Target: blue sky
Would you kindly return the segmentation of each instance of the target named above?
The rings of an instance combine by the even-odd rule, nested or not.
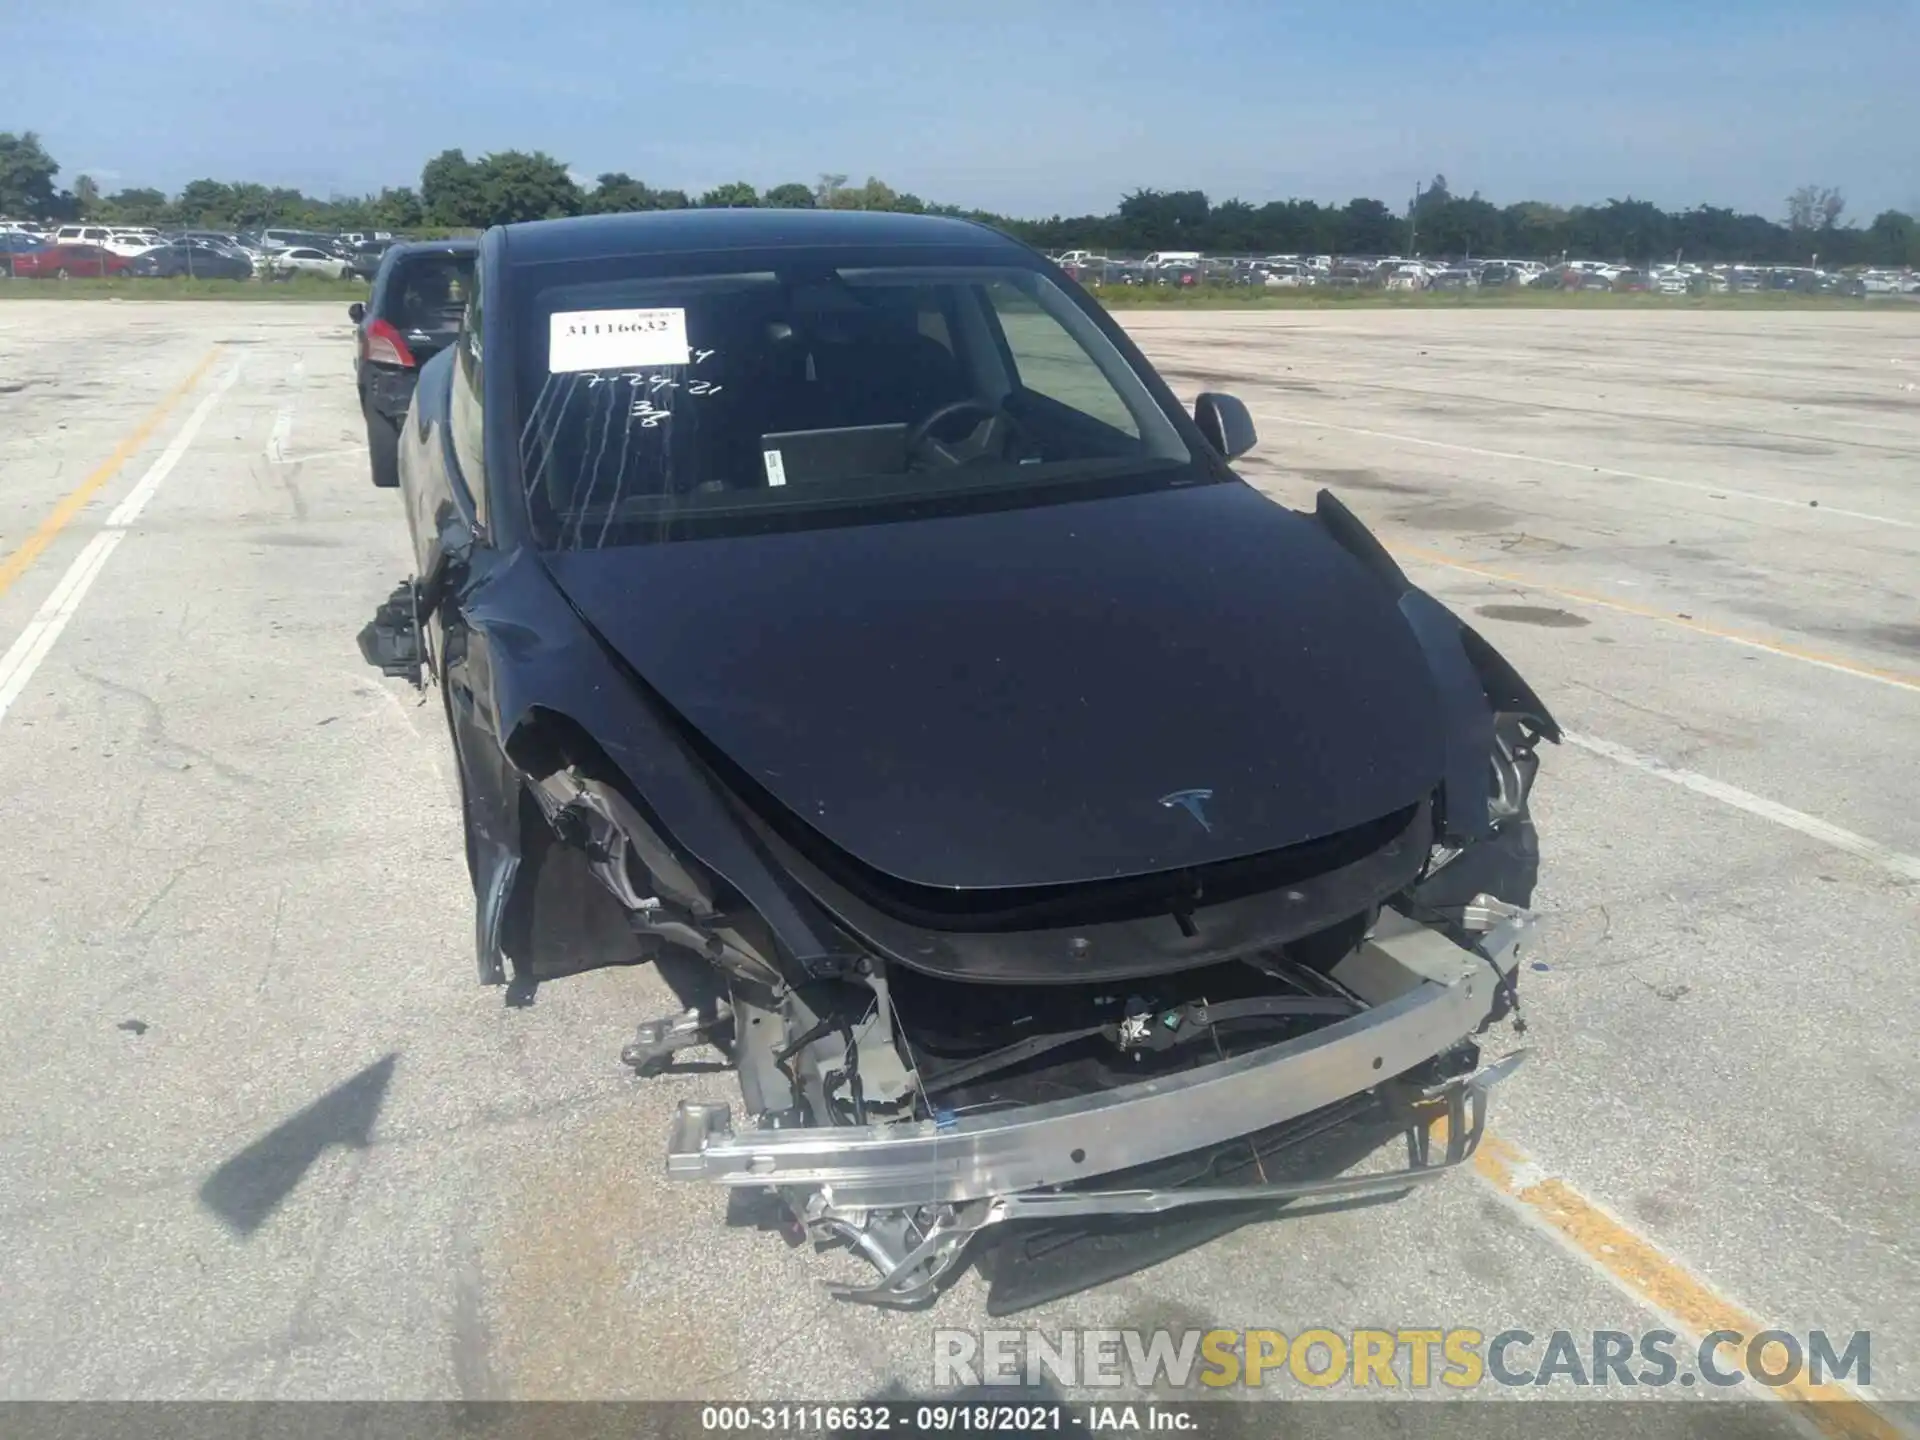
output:
[[[36,129],[63,168],[62,184],[89,170],[110,190],[138,184],[173,190],[199,176],[292,185],[321,196],[416,182],[422,161],[445,147],[546,149],[586,178],[610,169],[694,192],[725,180],[812,182],[823,171],[878,177],[923,197],[1024,216],[1109,210],[1132,187],[1201,187],[1213,197],[1405,200],[1415,182],[1443,172],[1457,192],[1568,203],[1631,195],[1673,207],[1712,202],[1779,216],[1784,195],[1802,182],[1840,186],[1857,221],[1889,206],[1920,210],[1920,0],[1651,0],[1309,5],[1213,0],[1195,4],[989,0],[929,7],[914,0],[573,0],[91,0],[58,10],[0,0],[0,130]]]

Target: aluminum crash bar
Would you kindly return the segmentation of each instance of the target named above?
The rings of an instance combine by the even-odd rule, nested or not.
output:
[[[1473,950],[1464,949],[1434,929],[1388,910],[1370,936],[1330,973],[1371,1008],[1301,1037],[1228,1060],[1094,1094],[994,1114],[880,1126],[831,1126],[735,1132],[725,1104],[682,1101],[671,1132],[668,1176],[736,1186],[824,1189],[834,1209],[875,1209],[977,1200],[1069,1183],[1201,1149],[1303,1116],[1400,1075],[1475,1033],[1492,1009],[1496,987],[1517,962],[1519,942],[1534,917],[1518,910]]]

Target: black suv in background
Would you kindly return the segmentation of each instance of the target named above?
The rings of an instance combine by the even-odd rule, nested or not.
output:
[[[388,239],[363,241],[353,246],[348,254],[349,272],[353,277],[372,282],[387,251],[399,242]]]
[[[458,239],[396,244],[386,251],[373,277],[370,298],[349,306],[348,314],[355,324],[355,381],[366,422],[373,483],[381,488],[398,486],[397,443],[417,381],[420,366],[455,340],[473,283],[477,240]]]

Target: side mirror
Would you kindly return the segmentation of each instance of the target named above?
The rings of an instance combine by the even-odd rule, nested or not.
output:
[[[1194,415],[1196,423],[1211,445],[1227,460],[1236,459],[1250,451],[1258,443],[1255,428],[1245,404],[1232,395],[1208,391],[1196,397]]]
[[[366,312],[365,305],[361,302],[356,301],[349,305],[347,312],[351,321],[357,325],[363,321]]]

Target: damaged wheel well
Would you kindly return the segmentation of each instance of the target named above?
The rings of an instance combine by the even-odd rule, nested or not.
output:
[[[539,706],[530,708],[502,744],[510,763],[519,771],[550,829],[561,842],[582,852],[602,870],[602,881],[630,909],[651,898],[666,899],[698,915],[711,915],[716,908],[713,884],[676,850],[644,799],[598,741],[576,720],[562,712]]]
[[[616,778],[619,772],[598,743],[574,718],[547,707],[537,706],[530,708],[504,739],[503,747],[510,761],[530,780],[536,782],[572,765],[583,773],[597,773],[603,778]]]
[[[529,814],[522,833],[528,837],[526,877],[516,894],[520,932],[532,953],[548,952],[572,939],[581,916],[596,920],[590,932],[633,949],[634,937],[650,959],[662,942],[690,949],[723,968],[761,980],[778,979],[774,944],[764,925],[726,885],[677,848],[619,765],[580,723],[562,712],[535,706],[510,730],[503,749],[520,778]],[[559,886],[559,903],[542,907],[543,874],[556,867],[576,883]],[[617,955],[596,960],[563,959],[561,972],[620,961]]]

